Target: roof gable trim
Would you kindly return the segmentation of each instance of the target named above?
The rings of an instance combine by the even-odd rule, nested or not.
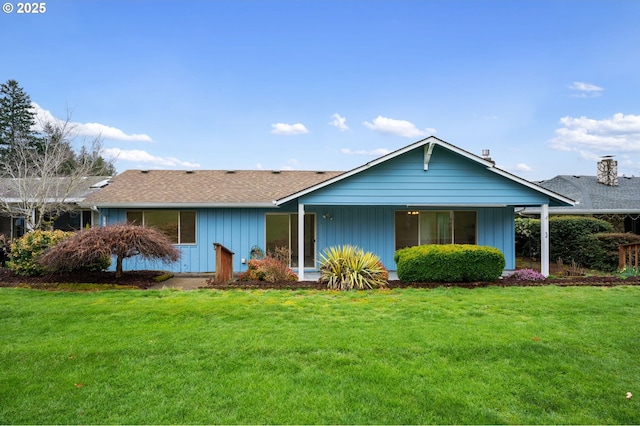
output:
[[[482,158],[433,136],[424,139],[400,149],[378,158],[359,167],[328,180],[312,186],[272,202],[278,206],[315,191],[331,185],[337,182],[364,171],[372,167],[390,160],[422,146],[424,146],[424,170],[428,172],[428,167],[434,147],[438,145],[448,150],[486,167],[489,170],[499,175],[557,200],[570,205],[574,205],[575,201],[497,168],[492,161]]]

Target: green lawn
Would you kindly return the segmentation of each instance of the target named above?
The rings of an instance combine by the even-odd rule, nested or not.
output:
[[[0,288],[0,424],[165,424],[169,423],[334,424],[470,424],[640,424],[640,287],[547,287],[416,290],[412,289],[343,293],[324,291],[108,291],[88,293],[56,292]],[[625,398],[626,391],[636,394],[630,401]]]

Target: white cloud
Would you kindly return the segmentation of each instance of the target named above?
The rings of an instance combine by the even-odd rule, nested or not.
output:
[[[88,123],[68,122],[72,130],[77,136],[97,137],[101,137],[105,139],[117,140],[121,141],[148,142],[152,141],[151,137],[145,134],[127,134],[120,129],[102,124],[98,123]],[[64,120],[57,118],[49,111],[44,109],[34,102],[32,102],[32,107],[36,114],[36,130],[41,132],[43,124],[48,123],[58,124],[59,125],[64,124]]]
[[[374,119],[372,124],[366,121],[362,123],[370,129],[383,134],[388,134],[401,136],[407,138],[425,137],[436,133],[436,130],[432,128],[426,128],[422,130],[417,129],[413,123],[405,120],[400,120],[379,116]]]
[[[199,168],[202,166],[197,163],[192,163],[180,160],[174,157],[163,157],[155,156],[143,150],[125,150],[118,148],[105,148],[102,152],[103,156],[116,160],[120,160],[138,163],[150,164],[157,167],[176,167]]]
[[[349,130],[349,128],[346,124],[346,118],[341,116],[337,113],[334,113],[332,116],[333,120],[328,124],[332,125],[337,128],[341,131],[345,131]]]
[[[292,158],[288,160],[287,159],[287,164],[283,166],[280,167],[280,170],[296,170],[299,164],[299,162],[297,159],[293,158]]]
[[[352,155],[375,156],[382,156],[387,154],[391,152],[391,151],[385,148],[380,148],[369,151],[363,150],[359,150],[353,151],[347,148],[342,148],[341,153],[348,155]]]
[[[578,92],[573,94],[574,97],[584,97],[582,98],[591,97],[596,97],[601,95],[604,89],[598,86],[592,84],[581,82],[573,82],[569,87],[570,91],[571,90]]]
[[[532,167],[524,163],[519,163],[515,166],[514,170],[518,172],[530,172],[534,170]]]
[[[308,129],[304,125],[300,123],[292,124],[280,123],[276,123],[271,125],[272,127],[271,134],[290,135],[305,134],[309,133]]]
[[[576,118],[565,116],[559,121],[563,127],[555,130],[555,137],[550,140],[550,146],[558,150],[579,152],[584,158],[594,158],[599,154],[614,154],[624,152],[640,152],[640,115],[626,115],[618,113],[609,118],[601,120],[592,119],[585,117]]]

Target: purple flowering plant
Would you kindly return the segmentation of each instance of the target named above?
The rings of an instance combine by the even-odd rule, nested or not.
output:
[[[509,277],[518,281],[543,281],[547,278],[542,274],[532,269],[521,269],[517,270],[512,274]]]

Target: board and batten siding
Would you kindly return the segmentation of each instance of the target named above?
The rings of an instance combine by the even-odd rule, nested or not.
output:
[[[463,205],[539,205],[548,202],[548,197],[536,191],[489,170],[483,165],[436,145],[433,151],[427,170],[424,170],[424,148],[420,147],[372,167],[366,170],[301,197],[299,201],[307,205],[320,205],[324,204],[343,205],[454,205],[458,206]]]
[[[158,261],[148,261],[136,256],[125,260],[123,266],[125,270],[162,270],[185,273],[196,272],[213,272],[215,268],[215,256],[214,243],[219,243],[234,252],[233,263],[234,272],[246,270],[246,266],[241,263],[241,258],[248,258],[250,250],[255,244],[264,249],[264,233],[265,214],[272,209],[225,208],[218,209],[208,208],[181,208],[169,210],[196,211],[196,244],[179,244],[175,246],[182,252],[181,260],[174,263],[166,263]],[[121,223],[126,220],[126,212],[136,210],[153,210],[142,208],[130,209],[103,209],[102,213],[106,216],[108,224]]]
[[[343,206],[328,206],[318,209],[318,206],[309,206],[308,212],[312,211],[317,212],[317,250],[320,254],[325,249],[332,246],[351,244],[378,255],[387,269],[395,271],[396,267],[393,257],[395,250],[395,212],[408,209],[400,206],[361,206],[357,207]],[[477,212],[477,244],[495,247],[502,251],[505,256],[507,270],[515,269],[514,211],[512,207],[448,208],[444,206],[440,208],[420,208],[424,211],[447,210],[465,210]],[[332,218],[326,220],[323,215]]]

